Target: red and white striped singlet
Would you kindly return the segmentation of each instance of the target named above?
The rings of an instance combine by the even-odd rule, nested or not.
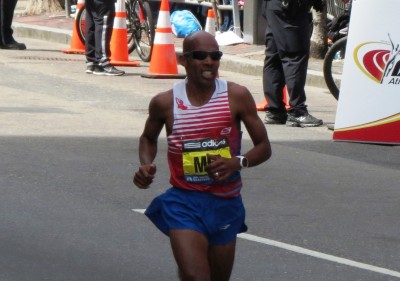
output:
[[[221,197],[234,197],[240,194],[242,184],[240,173],[236,172],[228,179],[222,183],[218,184],[209,177],[204,168],[208,163],[207,154],[215,154],[228,158],[240,155],[241,143],[241,132],[233,125],[228,98],[227,81],[219,79],[215,79],[216,89],[208,103],[202,106],[194,106],[190,104],[186,92],[186,80],[176,83],[173,88],[174,105],[173,106],[174,118],[172,132],[168,137],[168,156],[170,169],[171,173],[170,182],[173,186],[185,189],[208,192]]]

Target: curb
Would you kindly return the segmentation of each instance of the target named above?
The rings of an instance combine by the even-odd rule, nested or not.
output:
[[[69,45],[72,37],[72,31],[36,25],[14,22],[13,25],[14,34],[20,37],[25,37],[43,40],[51,42]],[[257,76],[262,77],[263,67],[263,61],[258,61],[232,55],[224,54],[224,59],[221,60],[220,67],[221,70],[229,71],[246,75]],[[321,88],[326,88],[326,86],[322,71],[319,71],[308,69],[307,76],[306,85]],[[179,52],[179,48],[177,48],[177,52]]]
[[[71,40],[72,35],[72,31],[55,28],[47,27],[36,25],[26,24],[15,22],[13,24],[13,28],[14,34],[20,37],[25,37],[37,39],[51,42],[65,44],[69,45]]]
[[[224,58],[225,59],[221,60],[220,69],[223,70],[249,75],[262,77],[263,69],[263,61],[258,61],[231,55],[225,55],[224,53]],[[326,84],[323,76],[323,72],[310,69],[308,69],[307,74],[306,85],[316,87],[322,88],[326,88]]]

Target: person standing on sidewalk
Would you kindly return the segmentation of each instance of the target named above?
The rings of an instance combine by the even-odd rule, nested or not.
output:
[[[271,149],[266,129],[258,115],[254,100],[248,89],[240,85],[217,78],[222,53],[214,36],[204,31],[198,31],[187,36],[183,43],[183,54],[180,58],[180,63],[185,67],[187,78],[175,84],[172,89],[154,96],[150,102],[148,119],[140,139],[139,150],[140,165],[133,178],[134,185],[145,190],[153,181],[157,169],[153,162],[157,153],[158,137],[165,125],[168,142],[168,158],[171,188],[153,200],[145,213],[149,218],[164,234],[168,235],[174,256],[178,266],[180,280],[209,280],[228,281],[233,267],[237,234],[247,230],[245,223],[245,212],[241,196],[242,181],[239,173],[247,168],[255,166],[269,159],[271,155]],[[245,153],[241,154],[242,123],[246,128],[254,145]]]
[[[18,43],[13,36],[12,24],[15,8],[16,8],[17,0],[0,0],[0,49],[22,50],[26,50],[26,45],[22,43]]]
[[[111,65],[109,58],[111,54],[110,47],[110,42],[113,29],[113,25],[115,14],[115,1],[111,0],[85,0],[86,14],[86,33],[85,52],[87,61],[86,66],[87,66],[86,73],[98,75],[117,76],[124,75],[125,72],[117,69]]]
[[[310,10],[313,5],[317,9],[322,9],[322,0],[264,0],[263,5],[263,15],[266,20],[265,55],[263,74],[263,84],[264,94],[267,101],[266,112],[264,124],[287,124],[288,126],[305,127],[313,127],[322,125],[323,121],[312,116],[307,109],[305,88],[309,56],[312,16]],[[286,84],[287,87],[290,109],[286,110],[282,97],[283,90]]]

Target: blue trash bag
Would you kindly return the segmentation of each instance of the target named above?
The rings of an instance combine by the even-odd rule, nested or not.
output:
[[[172,32],[179,38],[183,38],[192,33],[196,31],[202,30],[201,24],[199,22],[195,16],[190,11],[186,10],[177,10],[172,13],[170,17]]]

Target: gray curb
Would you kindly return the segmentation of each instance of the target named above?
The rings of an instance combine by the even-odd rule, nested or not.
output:
[[[38,39],[56,43],[66,44],[69,45],[72,37],[72,31],[55,28],[26,24],[15,22],[13,25],[15,35],[19,37],[25,37]],[[263,61],[257,61],[232,55],[225,55],[222,61],[221,59],[220,69],[222,70],[249,75],[261,77],[263,69]],[[308,86],[327,88],[326,87],[322,72],[309,69],[306,82]]]
[[[72,35],[72,31],[55,28],[27,24],[19,23],[15,22],[13,25],[14,34],[19,37],[25,37],[38,39],[56,43],[66,44],[69,45],[71,40]]]
[[[224,53],[224,58],[225,59],[221,60],[220,69],[223,70],[244,74],[256,76],[262,76],[263,68],[263,61],[257,61],[245,58],[235,56],[231,55],[225,55]],[[326,88],[326,84],[323,75],[322,71],[319,71],[308,69],[307,73],[307,77],[306,84],[309,86]]]

